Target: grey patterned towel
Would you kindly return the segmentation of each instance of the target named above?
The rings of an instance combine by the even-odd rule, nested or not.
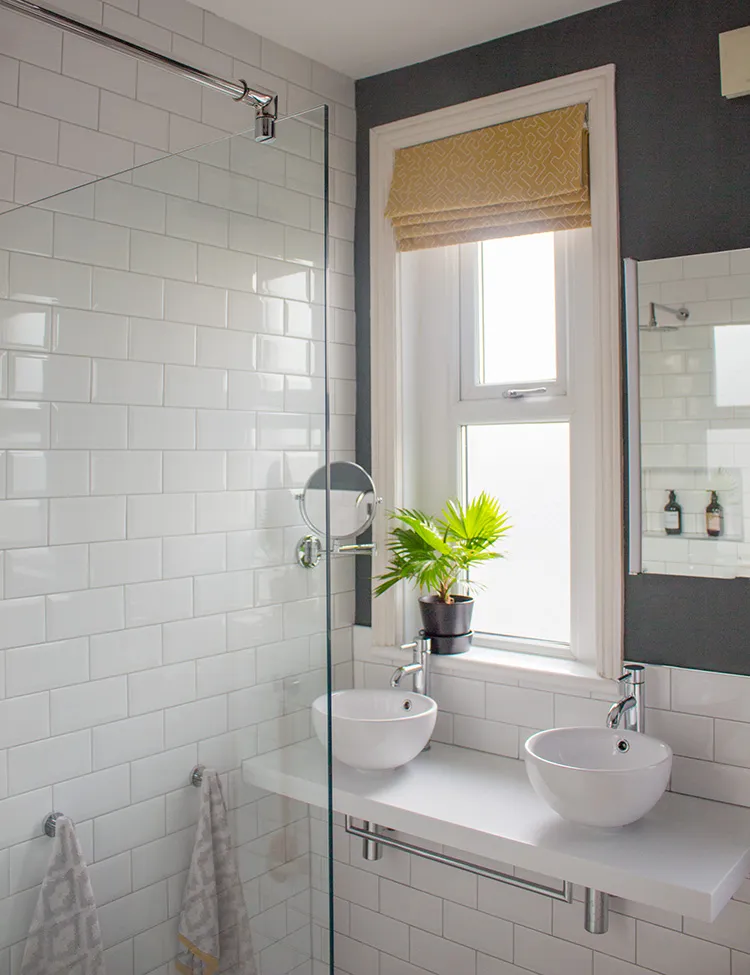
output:
[[[72,821],[66,817],[57,818],[54,845],[46,876],[42,884],[25,947],[20,975],[105,975],[101,936],[96,907],[88,871]]]
[[[194,847],[178,929],[180,951],[175,963],[178,971],[184,975],[212,975],[216,973],[231,973],[235,975],[256,975],[250,928],[219,777],[214,770],[205,770],[203,774],[201,806]]]

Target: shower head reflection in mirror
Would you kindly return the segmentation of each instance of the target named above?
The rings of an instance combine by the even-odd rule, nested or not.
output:
[[[628,343],[637,342],[637,354],[629,349],[629,389],[638,409],[631,411],[630,439],[639,436],[640,468],[631,471],[631,504],[640,509],[640,524],[631,518],[631,532],[639,531],[642,552],[630,571],[718,578],[750,577],[750,318],[750,249],[637,263],[637,310],[629,308]],[[665,507],[673,491],[680,509],[679,530],[667,531]]]

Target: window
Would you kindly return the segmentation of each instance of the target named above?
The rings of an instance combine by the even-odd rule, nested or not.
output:
[[[473,496],[483,489],[497,495],[510,514],[514,529],[500,545],[508,558],[488,564],[473,578],[487,587],[475,606],[475,646],[576,659],[593,675],[619,676],[622,657],[622,553],[619,278],[613,70],[605,68],[459,106],[373,131],[371,181],[373,473],[387,506],[414,505],[436,512],[451,495]],[[395,149],[575,102],[588,102],[591,149],[591,227],[395,253],[391,227],[375,215],[384,211]],[[419,624],[415,599],[395,593],[390,604],[383,596],[373,604],[374,646],[391,646],[411,637]],[[376,575],[384,559],[386,524],[376,525]]]
[[[571,642],[586,638],[574,628],[572,562],[581,562],[588,538],[585,523],[592,501],[592,484],[587,482],[592,428],[586,387],[591,385],[592,307],[591,229],[582,229],[513,237],[401,255],[402,327],[414,352],[405,363],[407,428],[405,465],[410,474],[406,505],[437,509],[448,496],[472,497],[484,490],[498,497],[511,516],[512,529],[499,546],[505,557],[476,570],[471,579],[480,585],[473,621],[476,645],[561,656],[572,655]]]

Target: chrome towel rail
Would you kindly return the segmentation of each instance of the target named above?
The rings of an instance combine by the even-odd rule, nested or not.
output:
[[[383,853],[376,848],[386,846],[467,872],[511,886],[542,895],[561,902],[572,903],[573,895],[573,885],[566,881],[562,883],[562,888],[557,888],[527,880],[496,870],[474,864],[464,860],[408,843],[391,836],[385,835],[370,823],[368,828],[361,828],[353,825],[353,817],[346,815],[345,820],[345,829],[348,834],[363,838],[363,851],[366,859],[379,859]]]

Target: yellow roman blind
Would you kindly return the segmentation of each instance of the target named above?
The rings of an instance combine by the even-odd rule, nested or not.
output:
[[[586,118],[586,104],[579,104],[397,150],[386,215],[392,222],[400,252],[517,235],[586,227],[591,225]]]

